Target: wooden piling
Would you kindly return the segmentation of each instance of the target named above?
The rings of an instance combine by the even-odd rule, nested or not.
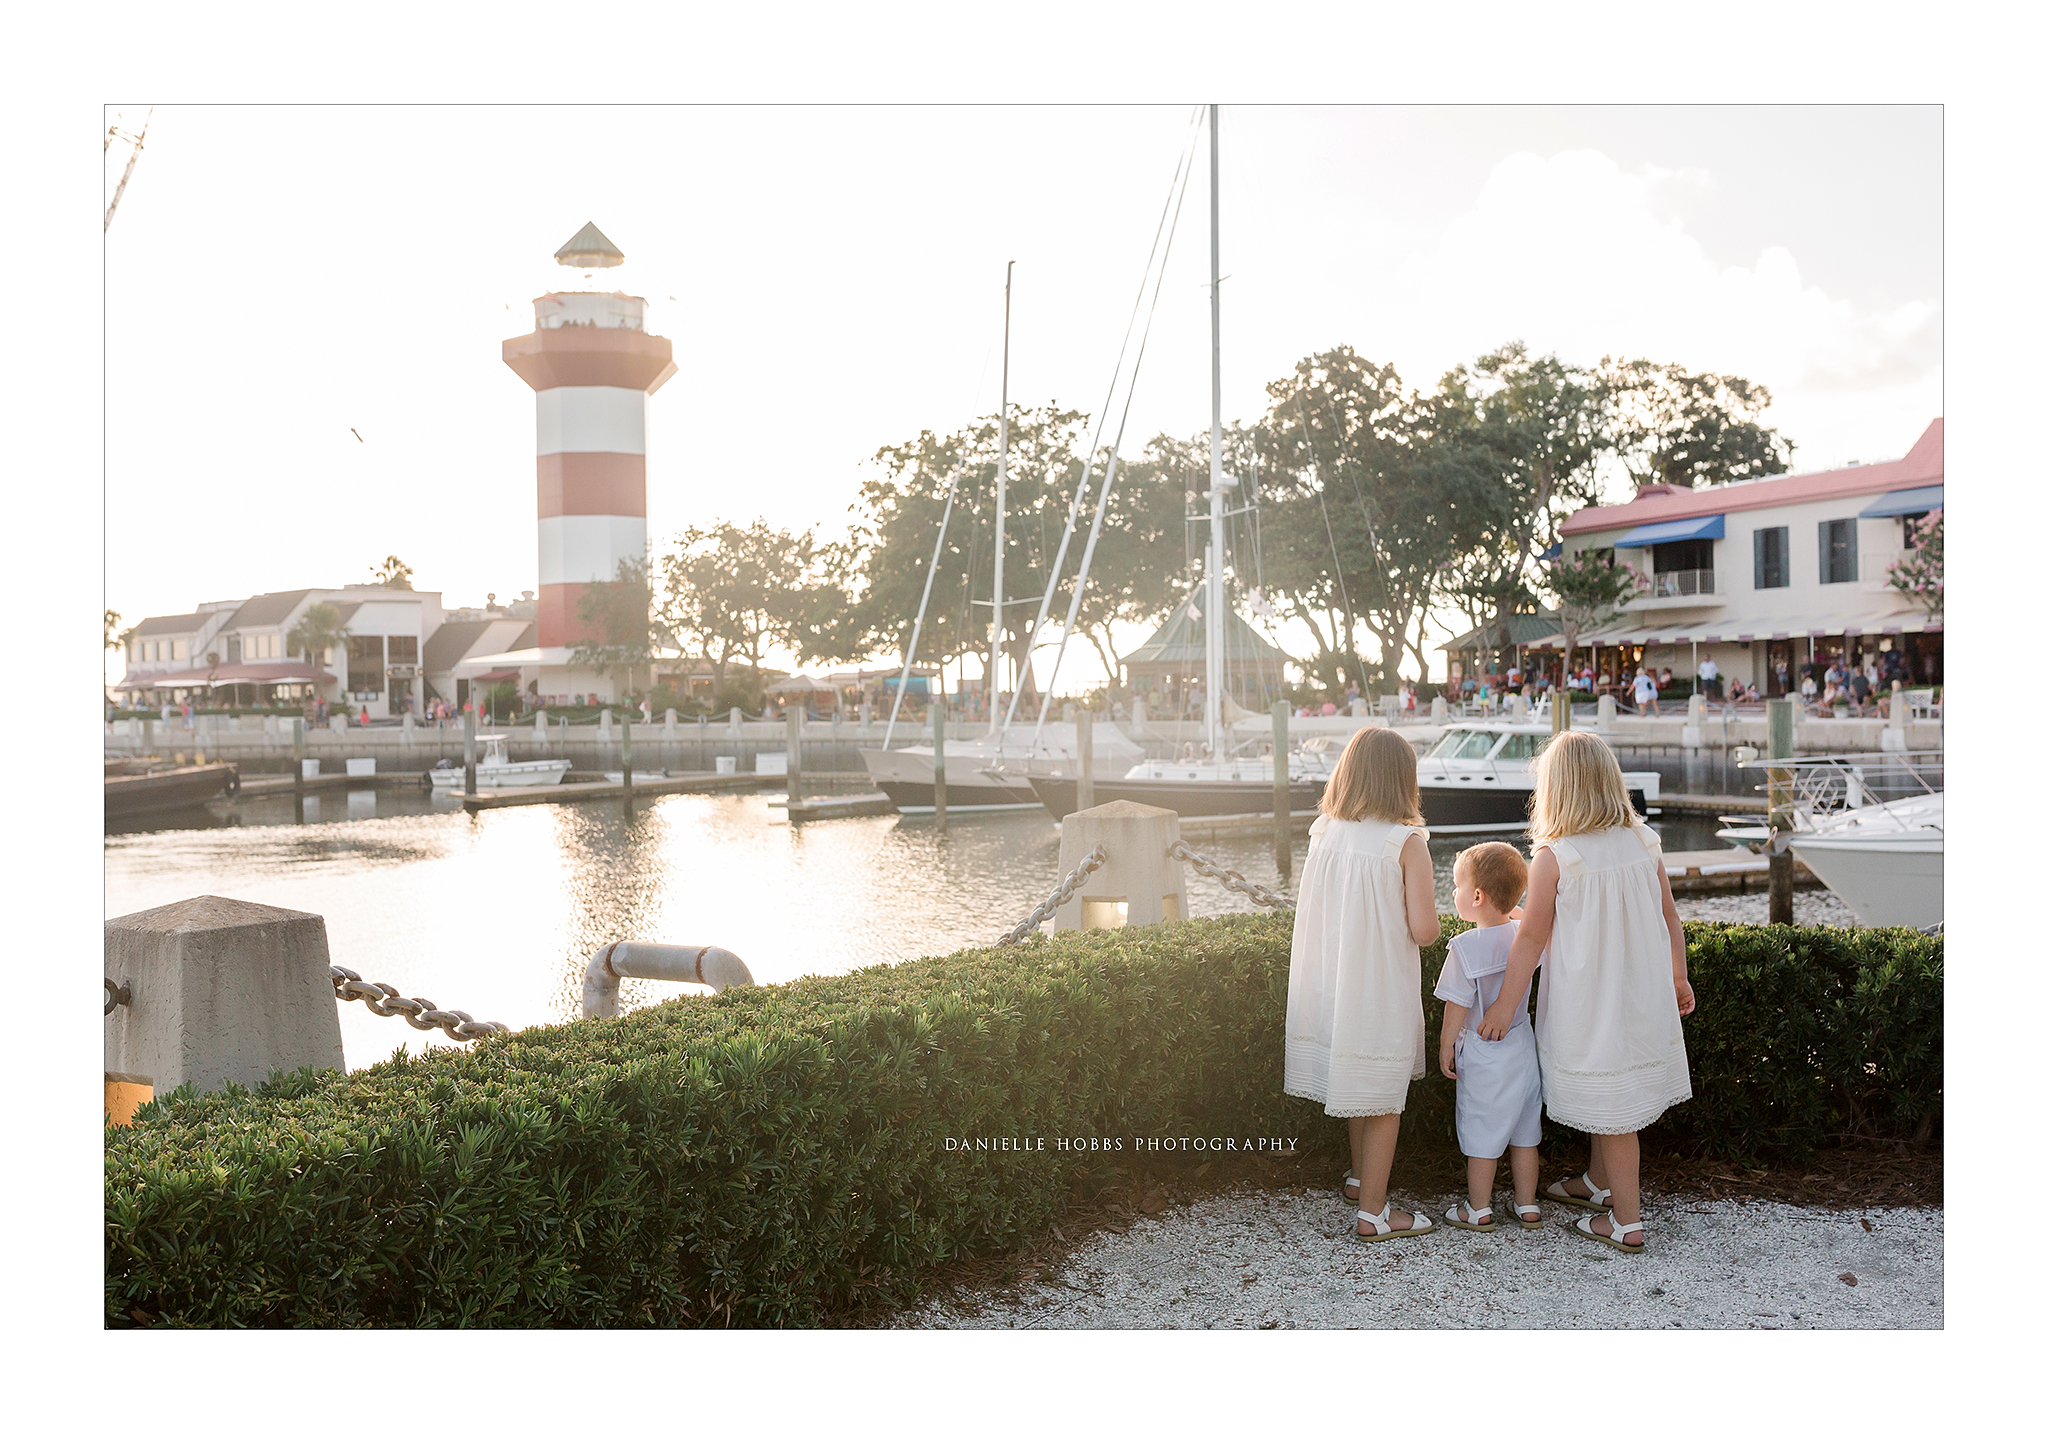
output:
[[[1282,881],[1291,879],[1291,846],[1292,818],[1288,746],[1289,703],[1281,699],[1272,705],[1273,734],[1272,745],[1274,795],[1273,800],[1273,836],[1276,867]]]
[[[933,760],[934,815],[936,829],[942,832],[946,829],[947,811],[945,765],[945,711],[942,693],[935,693],[931,703],[931,718],[934,755]]]
[[[1094,758],[1092,734],[1092,712],[1085,706],[1075,712],[1078,756],[1077,809],[1085,809],[1094,806]]]
[[[1772,834],[1770,861],[1768,919],[1771,924],[1793,925],[1793,882],[1794,854],[1784,842],[1793,825],[1792,790],[1792,770],[1773,764],[1767,768],[1768,821]],[[1773,763],[1794,757],[1793,703],[1783,697],[1766,702],[1769,740],[1769,755]]]

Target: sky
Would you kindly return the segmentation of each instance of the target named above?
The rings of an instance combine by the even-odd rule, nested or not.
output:
[[[594,284],[647,297],[649,330],[673,340],[678,372],[649,402],[649,520],[654,541],[726,517],[839,534],[876,449],[996,411],[1000,389],[1004,263],[1014,259],[1010,399],[1099,410],[1192,110],[1187,107],[364,107],[161,107],[105,243],[107,601],[129,621],[261,591],[361,581],[389,553],[454,607],[536,586],[532,393],[500,360],[500,341],[531,329],[533,297],[585,282],[550,255],[591,220],[628,256]],[[1799,470],[1901,455],[1943,406],[1943,128],[1938,106],[1236,106],[1220,113],[1224,419],[1257,420],[1267,384],[1310,352],[1345,343],[1418,385],[1512,338],[1582,364],[1612,353],[1737,374],[1765,384]],[[1206,146],[1167,274],[1126,442],[1208,427]],[[1092,651],[1076,646],[1061,681],[1099,678]],[[108,194],[125,158],[119,144],[107,157]]]

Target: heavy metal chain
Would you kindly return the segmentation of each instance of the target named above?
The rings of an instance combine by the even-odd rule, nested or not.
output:
[[[1087,879],[1107,861],[1106,849],[1098,844],[1074,869],[1065,876],[1050,895],[995,944],[1000,947],[1016,945],[1033,932],[1062,905],[1067,902]]]
[[[1167,855],[1187,863],[1203,874],[1219,880],[1227,889],[1242,894],[1255,903],[1278,909],[1293,910],[1297,908],[1294,899],[1251,882],[1239,872],[1222,866],[1196,853],[1183,841],[1177,840],[1167,848]]]
[[[442,1010],[426,998],[406,998],[392,985],[364,981],[354,970],[338,965],[330,965],[330,974],[337,999],[345,1001],[360,1001],[378,1016],[402,1015],[413,1028],[424,1031],[440,1029],[457,1041],[469,1041],[486,1034],[508,1032],[510,1027],[494,1021],[477,1021],[464,1010]]]

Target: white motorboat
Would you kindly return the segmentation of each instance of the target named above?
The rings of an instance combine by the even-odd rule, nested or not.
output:
[[[479,790],[556,785],[572,765],[567,759],[514,761],[509,758],[509,734],[478,734],[476,740],[483,749],[476,762],[476,785]],[[434,791],[461,793],[464,787],[464,767],[458,764],[431,769],[429,775]]]
[[[1553,733],[1547,724],[1506,720],[1451,723],[1418,762],[1418,783],[1425,822],[1433,832],[1470,832],[1526,828],[1535,784],[1534,760]],[[1622,772],[1632,806],[1641,815],[1657,815],[1661,776],[1653,771]]]
[[[1944,826],[1943,755],[1939,752],[1890,752],[1798,758],[1777,762],[1762,758],[1744,764],[1747,769],[1778,767],[1786,769],[1792,822],[1784,844],[1868,926],[1931,927],[1944,920]],[[1772,840],[1770,827],[1751,818],[1723,825],[1722,839],[1757,850]]]
[[[1944,794],[1939,792],[1839,813],[1790,838],[1790,849],[1826,886],[1851,907],[1864,925],[1930,927],[1944,920]]]

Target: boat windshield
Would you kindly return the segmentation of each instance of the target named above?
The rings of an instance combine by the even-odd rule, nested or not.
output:
[[[1500,737],[1497,732],[1454,729],[1443,736],[1425,755],[1429,757],[1449,759],[1480,759],[1486,757]]]

